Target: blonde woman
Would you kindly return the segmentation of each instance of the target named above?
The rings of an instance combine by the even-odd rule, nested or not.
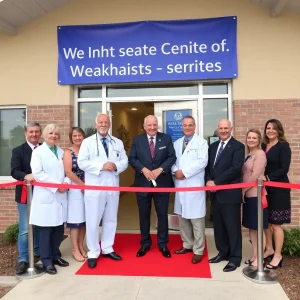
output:
[[[55,266],[65,267],[70,264],[62,259],[59,248],[63,239],[64,229],[63,223],[66,222],[67,208],[66,189],[62,188],[52,188],[36,186],[33,190],[33,196],[29,223],[37,226],[38,228],[40,243],[40,257],[44,268],[47,273],[53,275],[57,273]],[[44,143],[33,151],[31,161],[32,174],[36,182],[54,183],[58,184],[65,183],[65,174],[63,164],[63,157],[64,151],[56,145],[60,138],[59,128],[54,124],[48,124],[43,131]]]
[[[247,132],[246,139],[246,153],[245,162],[242,170],[243,176],[243,182],[251,182],[256,181],[265,170],[266,164],[266,156],[264,152],[261,148],[261,144],[262,138],[261,133],[256,129],[251,129]],[[244,263],[257,267],[257,241],[258,219],[257,211],[258,209],[258,192],[257,187],[252,187],[250,188],[243,188],[243,196],[244,200],[243,207],[243,212],[242,225],[249,229],[249,234],[252,245],[252,257],[248,260]],[[264,208],[263,215],[263,224],[265,229],[268,228],[267,212]]]

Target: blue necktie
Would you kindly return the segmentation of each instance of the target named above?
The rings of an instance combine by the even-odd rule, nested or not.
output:
[[[221,146],[218,151],[215,161],[214,165],[217,163],[222,153],[224,148],[224,144],[226,143],[222,142],[221,141]]]
[[[106,141],[107,139],[106,138],[102,138],[102,144],[106,153],[107,158],[108,156],[108,149]]]

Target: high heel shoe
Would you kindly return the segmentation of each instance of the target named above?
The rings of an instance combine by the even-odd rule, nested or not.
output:
[[[249,259],[244,262],[246,265],[250,265],[254,262]]]
[[[264,260],[271,259],[273,259],[274,255],[274,253],[270,255],[268,255],[268,256],[264,258]]]
[[[80,262],[84,262],[85,261],[84,257],[80,254],[80,252],[78,253],[82,256],[81,257],[79,256],[77,251],[72,251],[72,256],[76,261]]]
[[[269,263],[266,267],[268,269],[277,269],[279,266],[281,269],[283,262],[283,257],[281,257],[281,259],[278,264],[279,265],[275,266]]]

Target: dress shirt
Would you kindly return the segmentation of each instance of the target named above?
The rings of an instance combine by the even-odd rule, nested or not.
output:
[[[48,147],[51,151],[51,152],[55,153],[54,154],[57,158],[58,159],[57,147],[55,144],[54,147],[52,147],[48,144],[45,142]]]
[[[155,149],[156,141],[156,135],[151,138],[153,138],[154,147]],[[147,134],[148,142],[149,145],[151,140],[150,138],[152,137],[150,136]]]
[[[187,139],[189,144],[193,137],[193,135],[191,136],[187,138],[186,138],[186,136],[184,136],[182,148],[182,150],[186,149],[184,147],[186,140]]]
[[[102,139],[105,138],[106,138],[105,142],[108,150],[109,152],[109,143],[110,139],[108,135],[104,136],[106,137],[101,136],[98,132],[97,135],[102,145]]]
[[[35,149],[39,146],[39,144],[35,145],[31,144],[28,140],[27,143],[33,151]]]
[[[225,148],[231,138],[231,136],[226,140],[224,141],[220,140],[220,142],[218,146],[214,162],[214,165],[216,163],[216,159],[220,148],[221,147],[221,143],[224,142],[223,150],[223,152]]]

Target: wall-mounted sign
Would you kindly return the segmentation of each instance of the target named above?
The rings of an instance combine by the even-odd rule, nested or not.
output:
[[[109,83],[186,80],[195,80],[233,78],[237,78],[237,51],[236,46],[237,18],[236,16],[206,19],[167,21],[146,21],[127,23],[98,25],[58,26],[58,84],[66,84]]]
[[[182,125],[182,121],[183,117],[192,115],[192,110],[188,109],[184,110],[175,110],[165,111],[164,114],[164,121],[163,119],[164,125],[164,132],[169,135],[171,136],[173,142],[180,138],[185,134],[183,134]]]

